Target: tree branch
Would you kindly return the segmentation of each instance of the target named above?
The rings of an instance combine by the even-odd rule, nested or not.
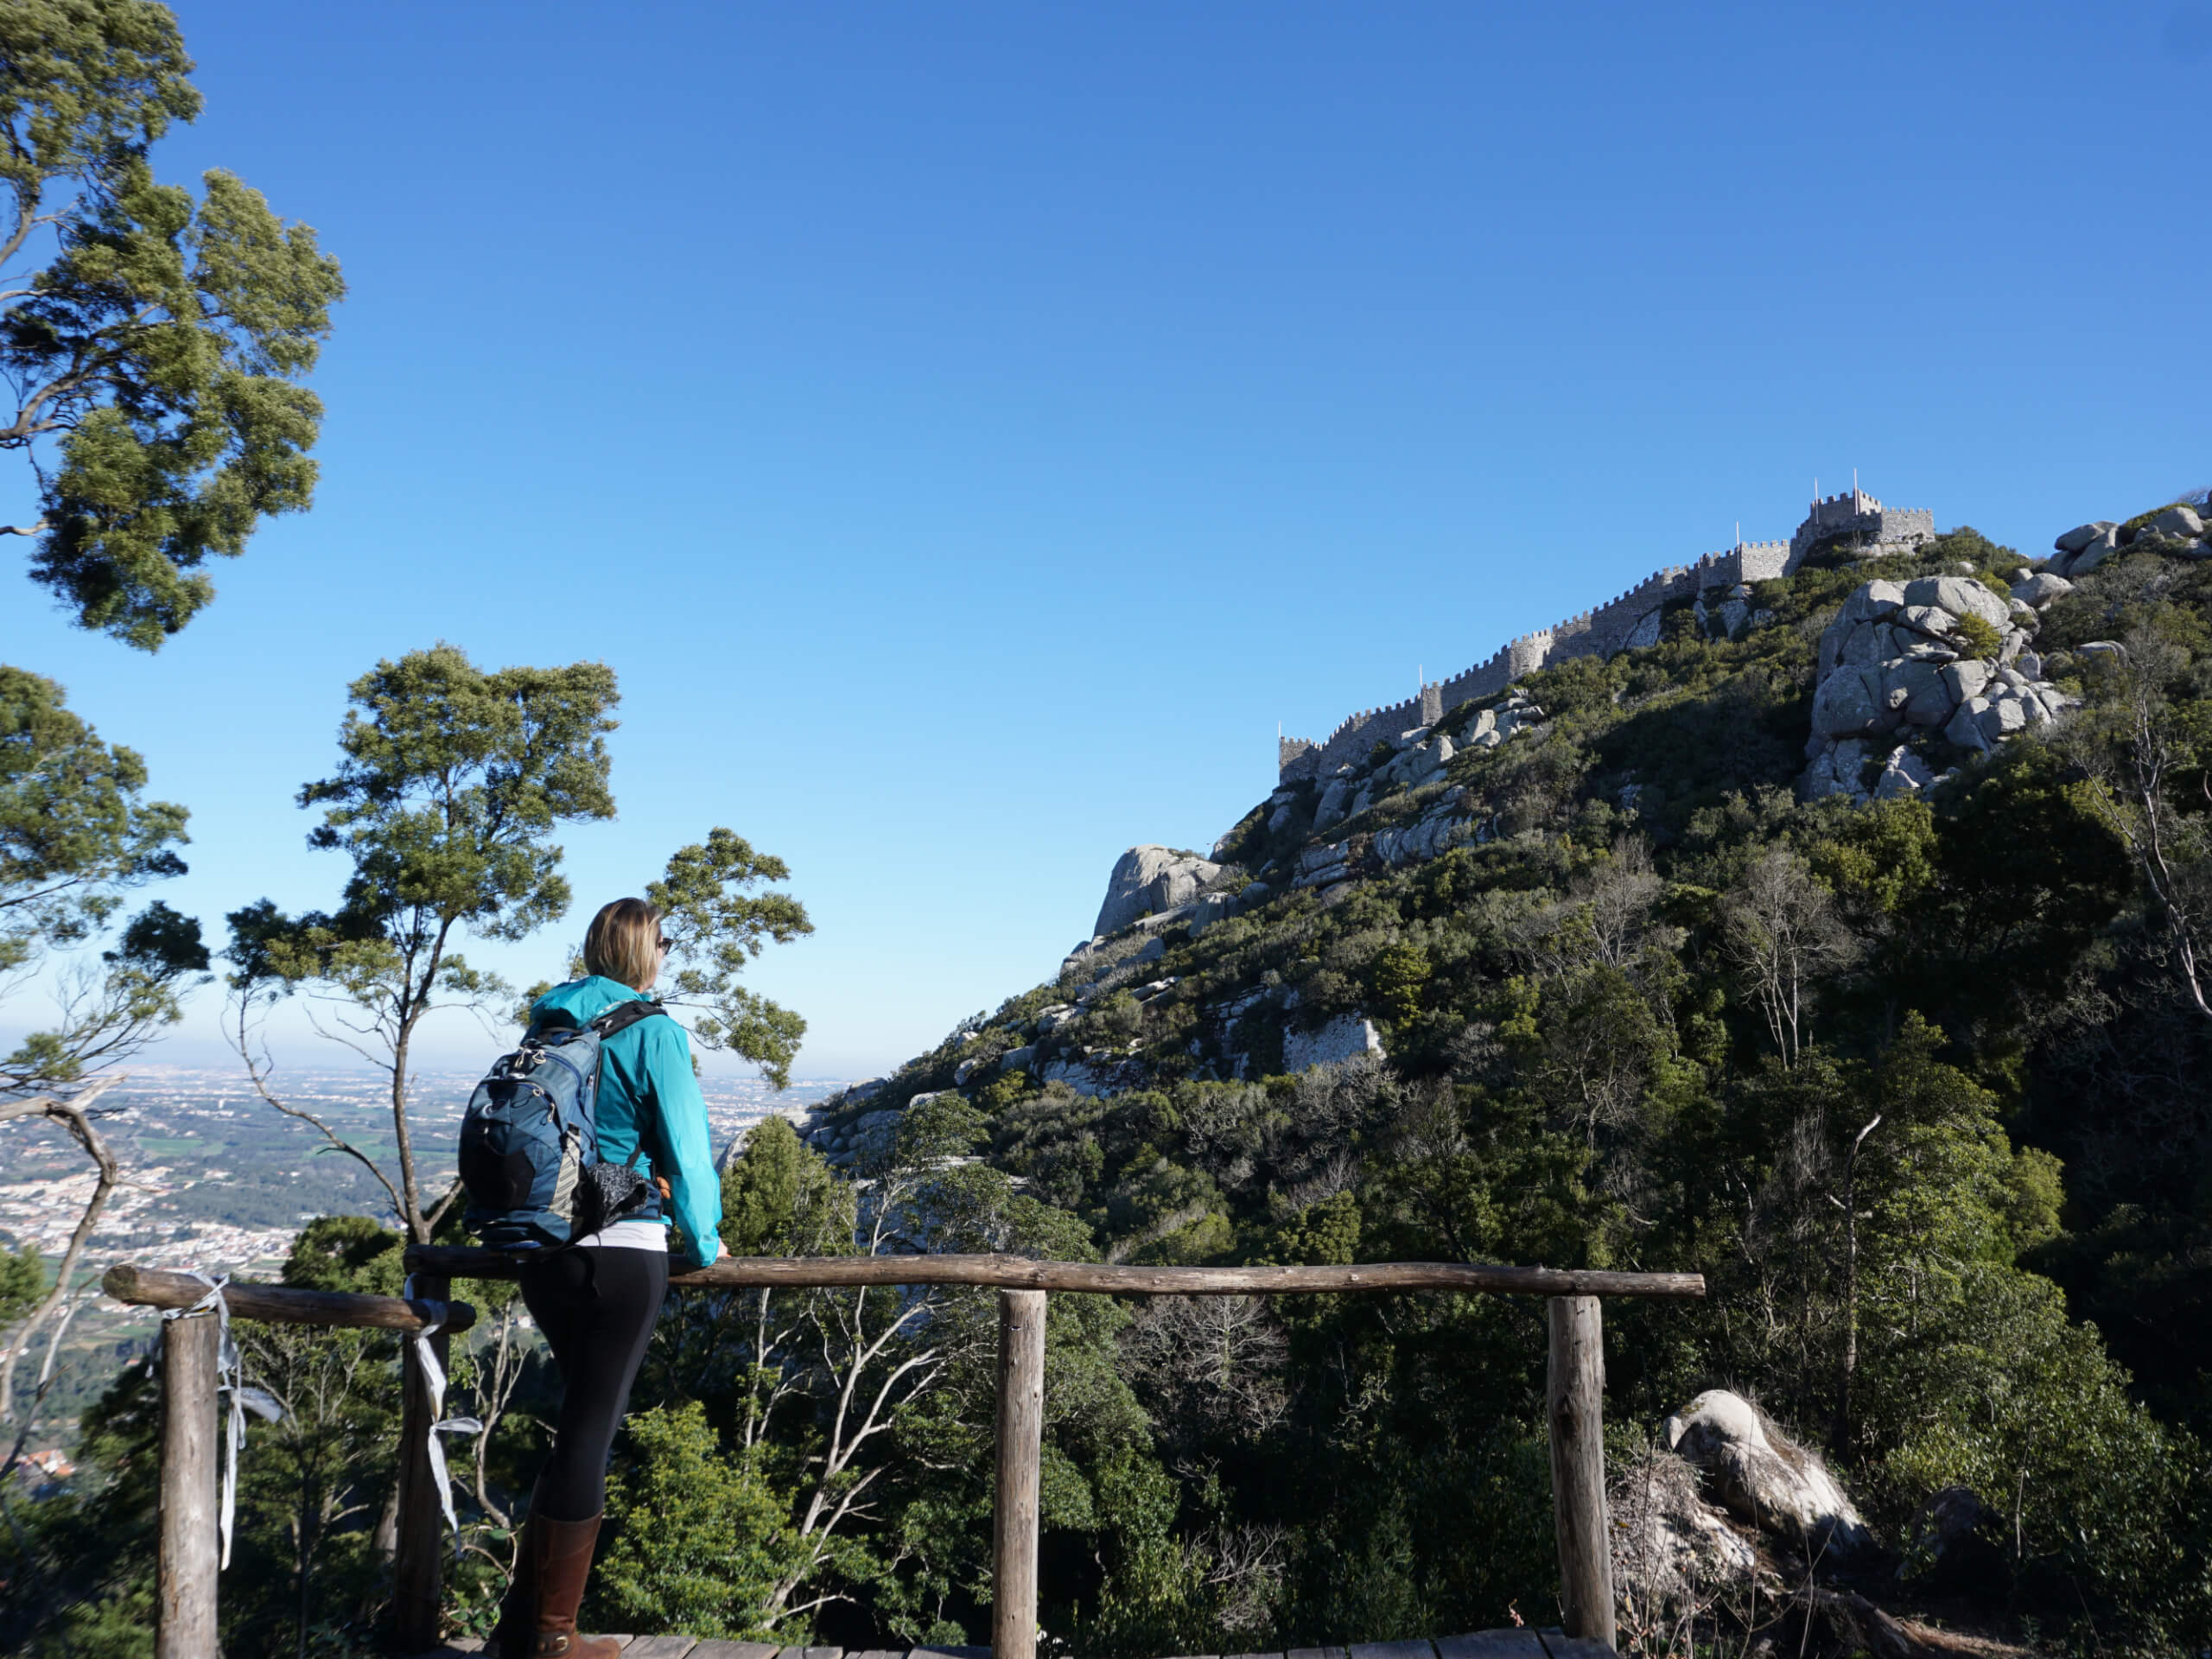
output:
[[[328,1147],[353,1159],[370,1173],[385,1192],[395,1217],[404,1224],[405,1215],[397,1191],[377,1163],[314,1113],[287,1104],[275,1096],[267,1084],[268,1069],[266,1055],[255,1055],[247,1021],[251,996],[241,994],[232,1045],[240,1055],[256,1094],[266,1103],[285,1116],[306,1122],[322,1135]]]
[[[0,1359],[0,1422],[13,1420],[15,1376],[18,1363],[41,1325],[65,1303],[71,1291],[71,1281],[90,1236],[119,1178],[119,1165],[91,1121],[89,1108],[101,1096],[124,1079],[118,1074],[98,1080],[67,1101],[39,1096],[0,1106],[0,1122],[38,1115],[62,1123],[93,1162],[98,1172],[93,1192],[72,1234],[48,1296],[16,1331]],[[38,1395],[44,1396],[65,1319],[59,1324],[50,1342]],[[22,1439],[0,1474],[3,1483],[21,1451]]]

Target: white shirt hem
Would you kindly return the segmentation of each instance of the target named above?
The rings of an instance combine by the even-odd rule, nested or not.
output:
[[[613,1248],[645,1249],[666,1253],[668,1229],[663,1222],[656,1220],[628,1220],[616,1223],[577,1242],[577,1248]]]

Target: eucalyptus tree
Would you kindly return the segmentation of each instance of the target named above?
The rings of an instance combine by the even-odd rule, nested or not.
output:
[[[200,194],[156,179],[149,153],[174,124],[196,119],[202,105],[174,14],[149,0],[11,0],[0,9],[0,370],[12,387],[13,414],[0,408],[0,448],[26,457],[38,497],[35,519],[0,527],[38,540],[30,573],[83,625],[151,652],[181,629],[214,593],[202,567],[211,556],[237,556],[264,517],[309,505],[322,404],[299,383],[314,365],[344,282],[311,228],[280,220],[261,194],[226,171],[205,173]]]
[[[701,1010],[690,1026],[692,1036],[708,1047],[727,1050],[759,1065],[776,1089],[788,1087],[790,1068],[806,1027],[803,1017],[741,984],[741,975],[770,943],[785,944],[814,931],[803,906],[787,893],[756,891],[763,883],[788,880],[790,871],[783,859],[755,851],[747,840],[725,828],[716,827],[704,842],[684,847],[671,857],[662,879],[649,885],[646,896],[665,913],[662,931],[670,942],[671,973],[661,990],[668,1003]]]
[[[133,750],[104,742],[49,679],[0,665],[0,987],[19,988],[56,952],[63,964],[48,981],[58,995],[58,1019],[33,1029],[0,1058],[0,1122],[34,1117],[60,1126],[93,1166],[93,1184],[50,1278],[29,1248],[9,1261],[7,1294],[0,1294],[0,1421],[16,1427],[0,1452],[0,1481],[16,1465],[55,1377],[55,1358],[80,1294],[77,1269],[123,1172],[99,1128],[98,1097],[115,1082],[115,1069],[179,1017],[179,999],[209,965],[197,924],[156,899],[128,921],[96,963],[81,951],[116,920],[132,889],[182,873],[183,807],[146,798],[146,766]],[[17,1369],[42,1334],[48,1348],[25,1400],[17,1399]]]
[[[566,912],[571,895],[554,835],[560,825],[613,817],[606,738],[619,697],[613,670],[601,663],[482,671],[457,647],[444,644],[380,664],[352,684],[337,772],[300,790],[299,805],[324,810],[308,844],[345,855],[352,868],[335,909],[288,917],[266,899],[230,915],[233,1037],[259,1094],[279,1110],[311,1124],[332,1147],[358,1160],[382,1186],[394,1213],[415,1240],[426,1243],[457,1194],[424,1192],[409,1119],[409,1079],[413,1045],[423,1019],[442,1006],[486,1011],[513,995],[499,976],[472,965],[457,948],[464,937],[517,941]],[[257,1020],[271,1001],[298,988],[313,997],[318,1029],[372,1062],[387,1075],[397,1160],[389,1170],[321,1116],[276,1095]]]
[[[91,726],[68,709],[60,686],[23,671],[0,666],[0,986],[16,989],[57,952],[58,1020],[29,1032],[0,1059],[0,1122],[40,1117],[67,1131],[94,1166],[94,1183],[49,1283],[34,1253],[14,1258],[9,1270],[12,1294],[0,1295],[0,1421],[17,1421],[17,1363],[44,1330],[48,1352],[10,1451],[0,1446],[0,1480],[21,1452],[53,1374],[54,1361],[77,1293],[77,1267],[120,1173],[95,1121],[94,1099],[114,1081],[113,1069],[180,1016],[180,997],[208,965],[198,925],[156,900],[130,919],[96,963],[81,952],[113,922],[132,889],[183,872],[184,809],[145,798],[146,767],[134,751],[104,742]]]
[[[60,685],[21,670],[0,665],[0,974],[19,984],[54,953],[85,946],[113,923],[131,891],[186,870],[176,849],[187,841],[185,808],[145,797],[148,771],[136,751],[105,742],[92,726],[70,710]],[[126,923],[98,968],[80,961],[58,977],[61,1018],[49,1028],[33,1031],[0,1060],[0,1096],[20,1096],[67,1087],[134,1052],[179,1014],[178,996],[209,962],[196,924],[156,900]]]

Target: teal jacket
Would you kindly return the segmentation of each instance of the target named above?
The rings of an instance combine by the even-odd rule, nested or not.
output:
[[[603,1159],[626,1163],[645,1134],[645,1148],[636,1166],[642,1174],[664,1176],[672,1191],[673,1222],[681,1236],[671,1243],[690,1267],[704,1266],[715,1258],[721,1211],[719,1178],[714,1167],[705,1105],[691,1065],[687,1033],[671,1017],[652,1017],[631,1025],[604,1042],[595,1111],[599,1153]],[[613,979],[594,975],[556,987],[532,1005],[532,1021],[582,1025],[622,1001],[645,1000],[643,994]]]

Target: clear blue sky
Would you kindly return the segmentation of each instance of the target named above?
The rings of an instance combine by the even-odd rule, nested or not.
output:
[[[1114,857],[1142,841],[1205,848],[1272,785],[1275,722],[1308,736],[1624,588],[1656,566],[1795,527],[1815,475],[2040,551],[2057,531],[2212,481],[2203,382],[2212,10],[2198,5],[1683,6],[289,3],[181,3],[207,112],[156,155],[164,177],[229,167],[340,256],[352,289],[315,384],[328,405],[319,501],[219,570],[219,601],[154,658],[71,630],[16,570],[0,570],[0,658],[47,673],[194,813],[193,873],[162,895],[210,922],[248,899],[328,904],[342,870],[305,848],[296,787],[330,769],[346,683],[380,657],[449,639],[487,665],[603,658],[621,675],[616,822],[568,837],[581,915],[491,959],[524,981],[555,966],[596,902],[640,887],[674,848],[724,823],[789,860],[820,931],[761,963],[755,982],[812,1020],[799,1076],[866,1076],[1046,974],[1089,927]],[[211,995],[164,1057],[216,1058]],[[456,1021],[432,1039],[441,1061],[484,1058],[486,1037]],[[28,509],[29,478],[6,471],[0,511]],[[35,991],[0,1008],[0,1027],[40,1013]],[[294,1032],[284,1058],[329,1059]]]

